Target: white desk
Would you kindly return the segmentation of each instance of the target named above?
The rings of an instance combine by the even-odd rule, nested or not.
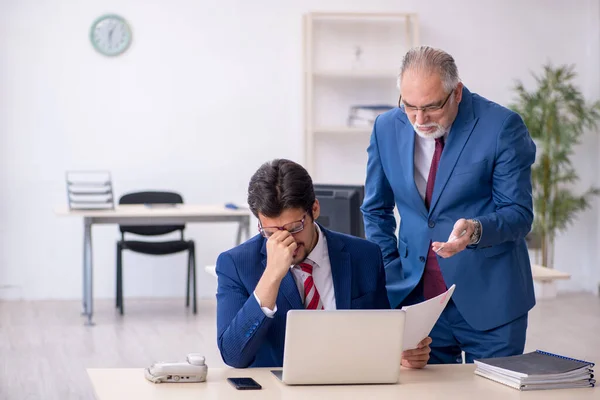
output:
[[[60,216],[67,216],[82,217],[84,225],[83,266],[83,315],[87,316],[86,325],[93,325],[92,319],[93,313],[93,268],[92,245],[92,225],[98,224],[149,225],[173,225],[191,223],[222,222],[238,222],[236,244],[241,243],[243,233],[248,238],[250,234],[249,227],[251,212],[247,209],[230,210],[222,206],[181,204],[176,207],[150,207],[143,205],[124,205],[118,206],[113,210],[70,210],[66,207],[57,210],[56,214]]]
[[[571,278],[570,274],[558,271],[554,269],[544,267],[544,266],[533,264],[531,266],[532,270],[532,274],[534,282],[539,290],[536,291],[536,297],[541,298],[555,298],[557,295],[557,287],[556,280],[567,280]]]
[[[288,386],[282,383],[267,369],[211,369],[209,364],[207,383],[167,383],[155,384],[147,381],[144,377],[143,369],[87,369],[97,400],[128,400],[132,399],[165,400],[258,399],[345,399],[437,400],[468,399],[503,400],[520,399],[542,400],[569,399],[600,399],[600,389],[592,388],[522,392],[475,375],[473,364],[457,365],[433,365],[421,370],[402,369],[400,375],[400,384],[390,385]],[[248,391],[237,390],[226,381],[226,377],[253,377],[264,389]]]

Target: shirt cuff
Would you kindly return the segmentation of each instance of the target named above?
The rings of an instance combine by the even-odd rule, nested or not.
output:
[[[266,307],[263,307],[261,302],[259,298],[256,293],[257,292],[253,292],[253,294],[259,306],[265,315],[265,316],[269,318],[273,318],[275,313],[277,312],[277,306],[276,303],[273,310],[272,310]]]

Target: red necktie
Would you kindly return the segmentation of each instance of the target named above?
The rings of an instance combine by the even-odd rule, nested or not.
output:
[[[301,263],[298,265],[301,269],[301,270],[307,274],[303,279],[304,293],[304,303],[305,309],[314,310],[323,310],[323,305],[321,301],[320,296],[314,283],[313,276],[312,277],[313,266],[307,263]]]
[[[446,291],[447,290],[446,285],[441,272],[436,253],[432,250],[430,242],[423,278],[423,294],[426,300],[432,298]],[[435,139],[435,149],[431,165],[427,182],[426,191],[425,204],[428,210],[429,209],[431,202],[436,175],[438,168],[444,145],[444,138],[443,137]]]

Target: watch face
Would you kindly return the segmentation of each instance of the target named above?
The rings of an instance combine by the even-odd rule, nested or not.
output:
[[[105,15],[96,20],[92,25],[90,32],[90,38],[96,50],[105,55],[110,56],[115,56],[124,52],[130,45],[132,36],[130,28],[126,21],[122,17],[115,15]]]

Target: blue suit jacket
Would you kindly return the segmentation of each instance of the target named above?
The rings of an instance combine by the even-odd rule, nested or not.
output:
[[[283,363],[284,343],[287,311],[293,309],[304,309],[302,301],[292,273],[288,272],[282,281],[276,303],[278,309],[273,319],[266,317],[254,297],[253,292],[265,269],[267,260],[266,241],[262,236],[258,235],[239,246],[223,253],[218,258],[216,268],[218,278],[217,301],[217,331],[218,345],[222,358],[227,365],[238,368],[249,367],[281,367]],[[327,241],[337,309],[381,309],[390,308],[385,287],[385,275],[381,253],[377,245],[362,239],[326,230],[320,227]]]
[[[456,284],[453,300],[466,321],[475,329],[487,330],[511,321],[527,313],[535,304],[529,256],[524,238],[530,230],[533,218],[532,201],[531,166],[535,158],[535,146],[522,120],[519,115],[464,88],[459,110],[445,144],[436,178],[430,209],[426,208],[414,181],[414,151],[415,133],[405,114],[397,108],[379,116],[375,123],[369,147],[365,199],[362,207],[367,238],[379,244],[383,254],[387,279],[387,290],[392,308],[401,304],[421,279],[429,246],[432,241],[447,241],[455,222],[461,218],[478,218],[482,225],[482,235],[479,243],[447,259],[437,256],[444,279],[448,286]],[[396,222],[392,212],[396,204],[401,218],[399,236],[395,236]]]

